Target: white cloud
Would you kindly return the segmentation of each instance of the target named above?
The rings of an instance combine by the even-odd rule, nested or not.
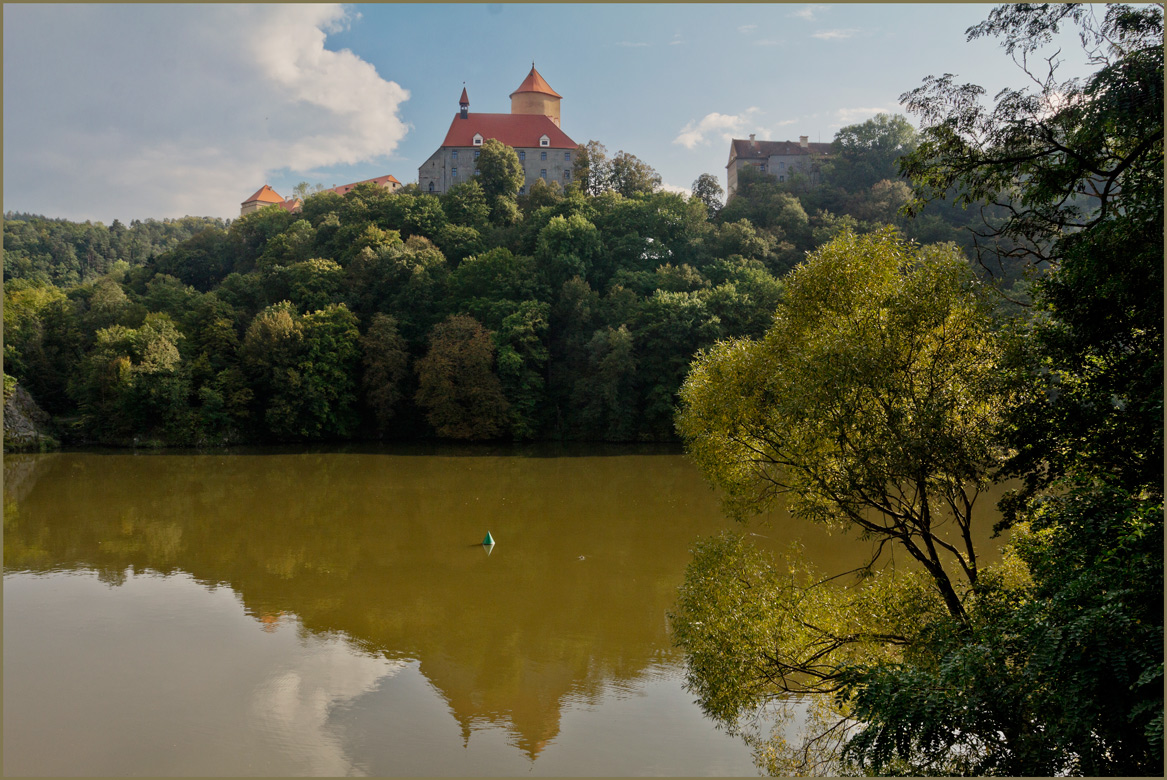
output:
[[[756,24],[749,24],[747,25],[742,25],[737,28],[739,33],[746,34],[751,33],[758,28]]]
[[[368,161],[391,154],[409,130],[397,114],[410,93],[348,50],[326,50],[326,38],[360,17],[339,5],[206,5],[90,6],[83,12],[50,5],[5,10],[5,68],[30,77],[5,82],[5,206],[75,219],[134,218],[197,215],[236,216],[240,201],[281,169],[300,170]]]
[[[651,45],[651,44],[647,42],[633,41],[621,41],[612,45],[623,47],[647,47]]]
[[[670,41],[669,45],[683,45],[689,43],[685,40],[684,40],[681,33],[678,32],[674,34],[674,40]]]
[[[809,5],[787,14],[789,17],[800,18],[808,21],[812,21],[819,12],[830,9],[830,5]]]
[[[691,195],[691,189],[666,183],[663,183],[659,186],[661,191],[673,193],[687,197]]]
[[[673,142],[692,150],[699,145],[710,143],[710,135],[725,140],[731,139],[735,133],[742,133],[752,119],[753,115],[761,110],[756,107],[751,107],[740,115],[727,115],[715,112],[708,114],[700,120],[690,122],[685,125]]]
[[[248,722],[261,724],[265,735],[282,746],[285,757],[304,769],[307,774],[322,776],[343,776],[362,772],[345,753],[343,746],[329,728],[329,718],[334,711],[374,690],[378,684],[408,668],[406,662],[357,654],[344,639],[311,636],[299,642],[305,649],[280,660],[250,692]]]
[[[847,39],[853,37],[861,31],[857,28],[848,28],[846,29],[841,29],[825,30],[813,33],[811,37],[823,40],[834,40]]]

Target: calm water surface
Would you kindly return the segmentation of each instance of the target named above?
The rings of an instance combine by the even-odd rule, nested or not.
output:
[[[670,642],[666,619],[694,542],[730,526],[698,472],[681,456],[645,450],[564,451],[459,449],[312,451],[148,455],[79,453],[9,456],[4,460],[4,773],[10,775],[755,775],[748,749],[706,720],[682,686],[682,659]],[[761,544],[780,551],[796,536],[824,567],[859,562],[865,545],[775,516],[771,525],[751,525]],[[489,529],[498,543],[489,553],[479,543]]]

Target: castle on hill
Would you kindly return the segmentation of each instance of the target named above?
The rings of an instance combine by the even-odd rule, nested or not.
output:
[[[572,179],[573,159],[577,144],[560,129],[560,102],[562,98],[538,72],[533,63],[529,75],[511,95],[510,113],[470,113],[468,91],[463,87],[459,102],[459,111],[454,117],[441,145],[419,168],[418,182],[421,192],[442,194],[458,183],[469,181],[477,172],[475,161],[485,140],[495,139],[515,149],[524,172],[524,181],[519,194],[525,194],[536,180],[559,183],[565,189]]]
[[[562,98],[537,71],[533,62],[529,74],[510,96],[511,104],[510,113],[470,113],[468,91],[463,87],[459,102],[459,111],[453,119],[442,144],[419,169],[418,181],[420,192],[443,194],[458,183],[468,181],[478,173],[475,163],[485,140],[495,139],[515,149],[525,174],[519,194],[525,194],[536,180],[557,182],[565,189],[573,177],[573,159],[577,144],[560,129]],[[266,184],[241,204],[240,217],[272,204],[293,213],[300,209],[301,203],[297,198],[285,199]],[[330,190],[342,195],[359,184],[374,183],[395,191],[402,185],[392,174],[373,179],[335,187]]]

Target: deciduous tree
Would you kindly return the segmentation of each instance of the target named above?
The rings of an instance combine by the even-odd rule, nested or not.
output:
[[[832,158],[824,175],[830,185],[840,187],[849,192],[856,192],[868,189],[881,180],[895,180],[899,178],[898,161],[916,149],[918,142],[918,132],[904,116],[880,113],[865,122],[840,128],[832,142]]]
[[[738,517],[758,512],[783,496],[796,516],[855,528],[885,544],[895,544],[925,568],[954,618],[963,619],[962,587],[976,582],[978,567],[971,535],[972,507],[998,460],[992,437],[999,425],[1003,392],[999,379],[999,346],[992,334],[988,304],[960,256],[949,247],[911,247],[889,229],[866,236],[844,235],[812,254],[788,279],[787,296],[763,339],[727,341],[699,358],[682,388],[678,427],[694,460],[725,492],[727,508]],[[943,522],[957,526],[959,539],[950,542],[937,532]]]
[[[611,160],[609,166],[607,186],[625,197],[632,197],[638,194],[651,194],[661,186],[661,177],[652,167],[635,156],[621,150]]]
[[[444,438],[476,440],[495,438],[506,430],[508,404],[494,368],[495,348],[489,332],[470,316],[454,315],[435,326],[429,337],[429,352],[416,363],[419,386],[415,400],[427,411],[427,419],[438,435]]]
[[[704,203],[708,211],[709,220],[715,219],[724,204],[724,191],[715,175],[705,173],[699,176],[692,185],[692,197]]]

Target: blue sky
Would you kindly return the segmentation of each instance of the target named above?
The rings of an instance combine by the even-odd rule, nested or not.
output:
[[[563,98],[562,127],[576,142],[599,141],[613,154],[624,149],[656,168],[668,188],[687,190],[702,172],[724,177],[730,137],[830,141],[840,127],[864,121],[879,112],[902,113],[897,99],[928,75],[951,72],[990,91],[1023,83],[1025,76],[992,40],[965,41],[965,29],[987,17],[991,4],[705,4],[53,5],[4,5],[4,208],[78,220],[110,221],[195,215],[236,217],[241,201],[267,182],[285,196],[299,180],[332,186],[391,173],[403,182],[416,181],[418,168],[442,141],[465,82],[474,112],[508,112],[510,94],[526,76],[532,63]],[[1066,76],[1084,73],[1071,36],[1063,49]]]

